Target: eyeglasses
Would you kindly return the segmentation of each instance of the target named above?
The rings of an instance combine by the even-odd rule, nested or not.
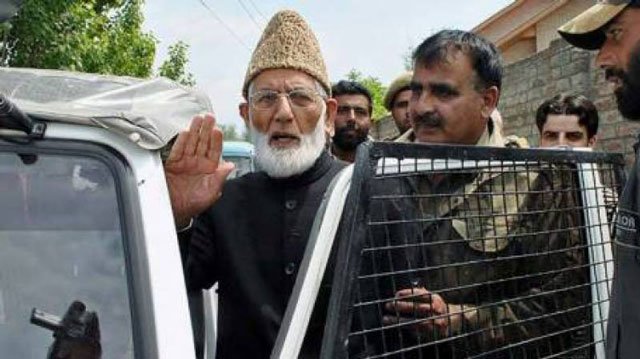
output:
[[[337,109],[337,114],[341,116],[346,116],[350,115],[350,114],[353,109],[355,117],[363,118],[364,117],[368,117],[369,113],[368,109],[361,107],[357,106],[343,105],[339,105]]]
[[[318,105],[317,99],[322,96],[315,91],[307,89],[301,88],[299,89],[295,89],[288,92],[281,92],[270,90],[261,90],[250,95],[249,101],[254,108],[258,110],[267,110],[273,108],[278,101],[280,96],[285,96],[292,107],[308,109]]]

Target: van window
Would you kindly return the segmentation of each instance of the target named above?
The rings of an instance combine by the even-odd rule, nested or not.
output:
[[[51,331],[29,323],[33,308],[62,317],[72,301],[80,301],[86,305],[87,310],[96,312],[98,316],[103,358],[134,358],[131,300],[128,284],[124,245],[124,231],[121,224],[116,175],[103,160],[86,155],[42,154],[21,154],[3,152],[0,147],[0,353],[7,358],[46,358],[48,349],[53,340]]]
[[[245,174],[253,171],[253,158],[248,156],[247,157],[235,156],[224,156],[225,161],[233,162],[235,164],[235,168],[233,172],[229,175],[229,179],[243,176]]]

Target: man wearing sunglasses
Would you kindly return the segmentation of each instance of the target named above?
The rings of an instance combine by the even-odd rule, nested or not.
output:
[[[341,80],[332,87],[333,98],[337,101],[337,114],[335,122],[335,132],[332,143],[332,153],[338,158],[344,161],[351,163],[355,161],[356,149],[359,144],[367,140],[372,121],[371,117],[372,111],[372,98],[370,93],[364,86],[357,82]]]
[[[293,11],[280,11],[270,20],[254,52],[243,85],[244,102],[238,107],[256,148],[256,162],[260,170],[224,183],[233,166],[219,160],[223,137],[212,116],[196,117],[189,130],[179,136],[166,162],[166,173],[176,224],[181,229],[180,242],[188,290],[195,291],[218,284],[219,304],[217,358],[268,358],[274,345],[295,281],[316,212],[331,180],[344,164],[333,159],[325,149],[326,138],[332,135],[337,102],[330,98],[330,84],[317,39],[302,17]],[[300,358],[316,358],[319,354],[329,289],[325,284],[321,289]]]
[[[560,35],[574,46],[589,50],[599,50],[595,61],[605,72],[606,79],[612,84],[620,113],[629,120],[640,120],[640,0],[609,0],[600,2],[559,28]],[[638,225],[640,218],[638,214],[640,201],[640,179],[638,172],[640,158],[636,154],[636,162],[630,174],[619,201],[615,239],[616,246],[615,270],[606,341],[607,349],[607,358],[637,358],[640,352],[640,342],[637,338],[640,327],[640,307],[637,302],[640,295],[640,236]]]

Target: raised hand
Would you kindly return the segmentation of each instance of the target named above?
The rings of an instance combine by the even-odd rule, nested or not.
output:
[[[209,114],[201,116],[195,116],[188,131],[180,133],[172,149],[165,164],[165,173],[175,221],[178,227],[182,227],[188,224],[189,220],[216,202],[222,193],[222,188],[227,177],[234,168],[233,163],[222,161],[221,156],[223,137],[222,132],[216,127],[213,115]]]

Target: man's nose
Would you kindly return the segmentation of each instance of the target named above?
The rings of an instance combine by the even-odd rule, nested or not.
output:
[[[276,104],[276,111],[273,118],[277,121],[284,122],[293,120],[293,113],[291,105],[289,100],[287,96],[279,96],[278,100]]]
[[[568,145],[566,137],[562,132],[560,135],[559,133],[558,139],[557,146],[566,146]]]
[[[355,115],[355,109],[353,108],[349,108],[348,111],[347,115],[347,119],[351,121],[355,121],[356,116]]]
[[[596,57],[596,65],[602,68],[607,68],[616,67],[616,58],[614,53],[611,48],[611,46],[607,40],[601,48],[598,53]]]
[[[356,127],[357,123],[357,122],[355,118],[356,117],[349,117],[348,119],[347,117],[346,123],[351,126]]]
[[[435,102],[432,96],[430,96],[427,94],[422,94],[419,98],[411,101],[408,110],[409,114],[421,115],[426,113],[430,113],[434,112],[435,108]],[[411,115],[408,116],[411,117]]]

